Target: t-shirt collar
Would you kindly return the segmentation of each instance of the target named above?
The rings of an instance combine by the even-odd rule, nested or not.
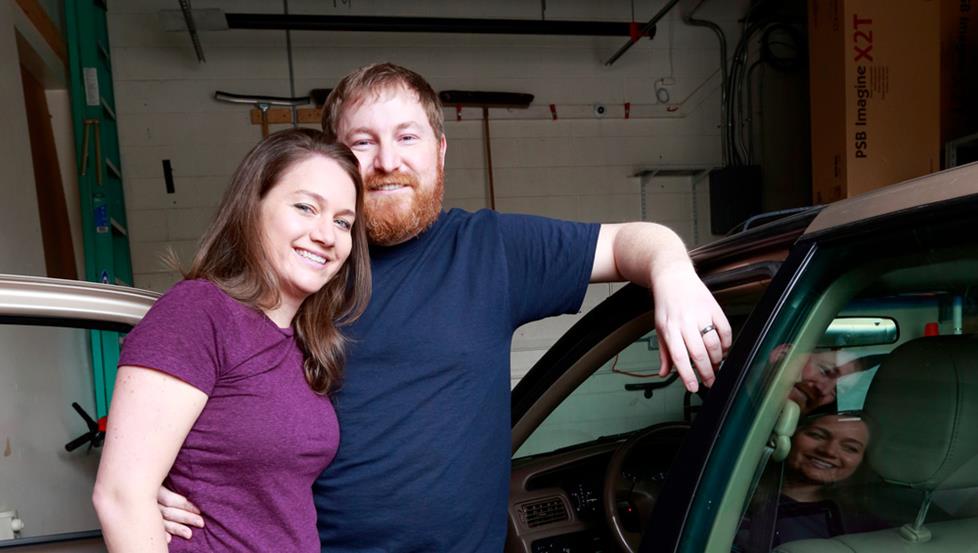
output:
[[[370,256],[375,259],[400,257],[408,254],[421,247],[431,239],[444,224],[447,216],[446,211],[442,210],[432,226],[420,234],[402,243],[390,246],[371,245],[369,249]]]

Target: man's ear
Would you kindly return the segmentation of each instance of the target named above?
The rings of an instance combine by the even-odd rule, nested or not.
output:
[[[441,166],[444,167],[446,151],[447,149],[447,140],[445,134],[443,133],[440,139],[439,151]]]

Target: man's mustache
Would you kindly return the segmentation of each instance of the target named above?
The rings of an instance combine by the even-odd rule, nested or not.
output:
[[[394,184],[408,186],[416,189],[419,185],[418,179],[413,175],[399,171],[390,173],[370,175],[365,182],[365,187],[369,190],[373,190],[386,185]]]

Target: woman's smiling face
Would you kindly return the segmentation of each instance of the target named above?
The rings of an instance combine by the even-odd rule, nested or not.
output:
[[[346,261],[352,248],[351,230],[356,216],[356,189],[354,183],[337,162],[320,155],[312,155],[296,163],[285,173],[261,201],[261,225],[265,254],[271,269],[279,279],[281,300],[296,309],[308,295],[315,293],[333,277]]]
[[[843,480],[851,476],[862,462],[869,439],[869,431],[865,422],[859,417],[840,415],[825,415],[797,431],[792,441],[792,449],[787,461],[789,467],[806,480],[822,484],[829,484]]]

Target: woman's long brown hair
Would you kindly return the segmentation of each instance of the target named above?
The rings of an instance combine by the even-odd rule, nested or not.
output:
[[[218,209],[216,217],[201,239],[201,245],[185,278],[210,280],[236,300],[257,309],[275,308],[280,302],[280,284],[265,254],[260,223],[261,201],[285,173],[296,164],[313,156],[320,156],[334,161],[346,172],[356,187],[356,219],[352,228],[352,248],[346,263],[322,289],[306,298],[298,310],[292,322],[298,344],[304,355],[305,378],[316,393],[327,394],[339,385],[345,358],[344,352],[345,338],[338,328],[354,321],[365,309],[370,297],[371,281],[367,241],[363,216],[363,186],[357,159],[346,146],[329,140],[321,131],[297,128],[274,133],[255,146],[246,156],[236,171]]]

